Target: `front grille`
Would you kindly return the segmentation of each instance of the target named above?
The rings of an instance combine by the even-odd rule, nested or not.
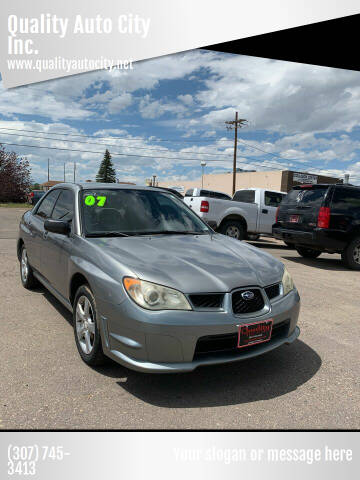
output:
[[[277,284],[266,287],[265,286],[265,291],[269,299],[275,298],[276,297],[280,295],[280,284]]]
[[[222,294],[205,294],[201,295],[199,294],[197,295],[190,295],[190,298],[191,302],[195,308],[202,308],[206,309],[211,308],[221,308],[223,303],[223,299],[224,295]]]
[[[234,292],[232,295],[232,308],[234,314],[244,314],[256,312],[261,310],[264,306],[264,300],[262,295],[259,289],[246,289]],[[242,297],[242,294],[247,291],[253,292],[254,296],[251,300],[247,300]]]
[[[230,333],[228,334],[205,336],[198,339],[195,350],[194,359],[206,355],[222,354],[227,353],[233,354],[235,353],[240,354],[249,350],[247,348],[237,349],[238,339],[238,333]],[[273,325],[271,339],[266,343],[270,343],[280,338],[284,338],[288,336],[290,320],[286,320],[277,324]],[[250,346],[248,347],[253,350],[262,344]]]

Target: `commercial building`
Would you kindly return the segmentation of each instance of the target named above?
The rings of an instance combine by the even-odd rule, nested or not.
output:
[[[343,183],[342,179],[305,172],[301,172],[286,170],[281,171],[270,171],[238,172],[236,175],[236,190],[248,188],[266,188],[266,189],[286,192],[290,191],[295,185],[306,184],[331,183]],[[233,180],[232,173],[224,173],[222,174],[205,174],[203,177],[203,189],[216,190],[232,195],[232,182]],[[202,180],[201,177],[194,181],[164,182],[159,181],[158,185],[164,187],[175,188],[183,193],[190,188],[202,187]]]
[[[60,181],[50,181],[52,180],[45,182],[40,185],[42,190],[47,191],[54,186],[60,183],[63,183]]]

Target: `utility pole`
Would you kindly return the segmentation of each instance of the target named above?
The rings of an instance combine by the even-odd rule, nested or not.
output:
[[[49,168],[49,157],[47,160],[48,174],[48,183],[50,179]]]
[[[76,179],[76,161],[74,161],[74,165],[73,178],[73,183],[75,183]]]
[[[245,119],[238,119],[238,112],[236,112],[235,115],[235,120],[233,121],[226,121],[225,124],[226,124],[228,129],[230,130],[234,128],[235,132],[234,143],[234,148],[233,169],[233,180],[232,195],[234,195],[236,187],[236,172],[237,150],[237,130],[247,124],[247,120]]]
[[[64,169],[64,184],[66,180],[65,167],[65,161],[63,165]]]

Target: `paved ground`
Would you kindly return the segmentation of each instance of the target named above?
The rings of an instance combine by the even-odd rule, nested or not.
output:
[[[272,240],[253,243],[283,260],[293,277],[302,297],[302,309],[299,323],[302,331],[300,339],[290,346],[284,346],[262,357],[230,365],[199,369],[193,373],[159,376],[133,372],[112,363],[106,368],[92,370],[80,360],[74,342],[70,315],[44,288],[31,293],[21,287],[15,250],[17,224],[23,210],[0,208],[0,428],[11,429],[63,428],[174,429],[219,429],[228,428],[241,429],[324,428],[331,429],[360,428],[360,414],[359,295],[360,273],[346,270],[341,264],[338,255],[323,255],[316,261],[304,260],[295,252]]]

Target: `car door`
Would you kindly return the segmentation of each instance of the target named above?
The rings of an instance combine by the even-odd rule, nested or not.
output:
[[[59,190],[50,190],[35,208],[31,216],[30,215],[28,226],[31,240],[28,245],[26,245],[28,253],[29,263],[33,268],[41,273],[41,250],[43,247],[45,230],[44,229],[44,223],[47,218],[50,218],[56,201],[59,194]]]
[[[41,272],[55,290],[56,289],[61,295],[66,296],[68,279],[68,274],[69,256],[71,255],[72,241],[72,235],[66,235],[50,232],[46,232],[43,243],[43,247],[41,253]],[[69,189],[59,189],[60,191],[51,215],[51,219],[72,222],[74,215],[74,206],[75,196],[73,191]]]
[[[261,194],[262,198],[260,199],[259,206],[259,231],[265,233],[272,234],[272,226],[275,222],[277,208],[281,202],[284,195],[280,192],[268,191],[262,191]]]

